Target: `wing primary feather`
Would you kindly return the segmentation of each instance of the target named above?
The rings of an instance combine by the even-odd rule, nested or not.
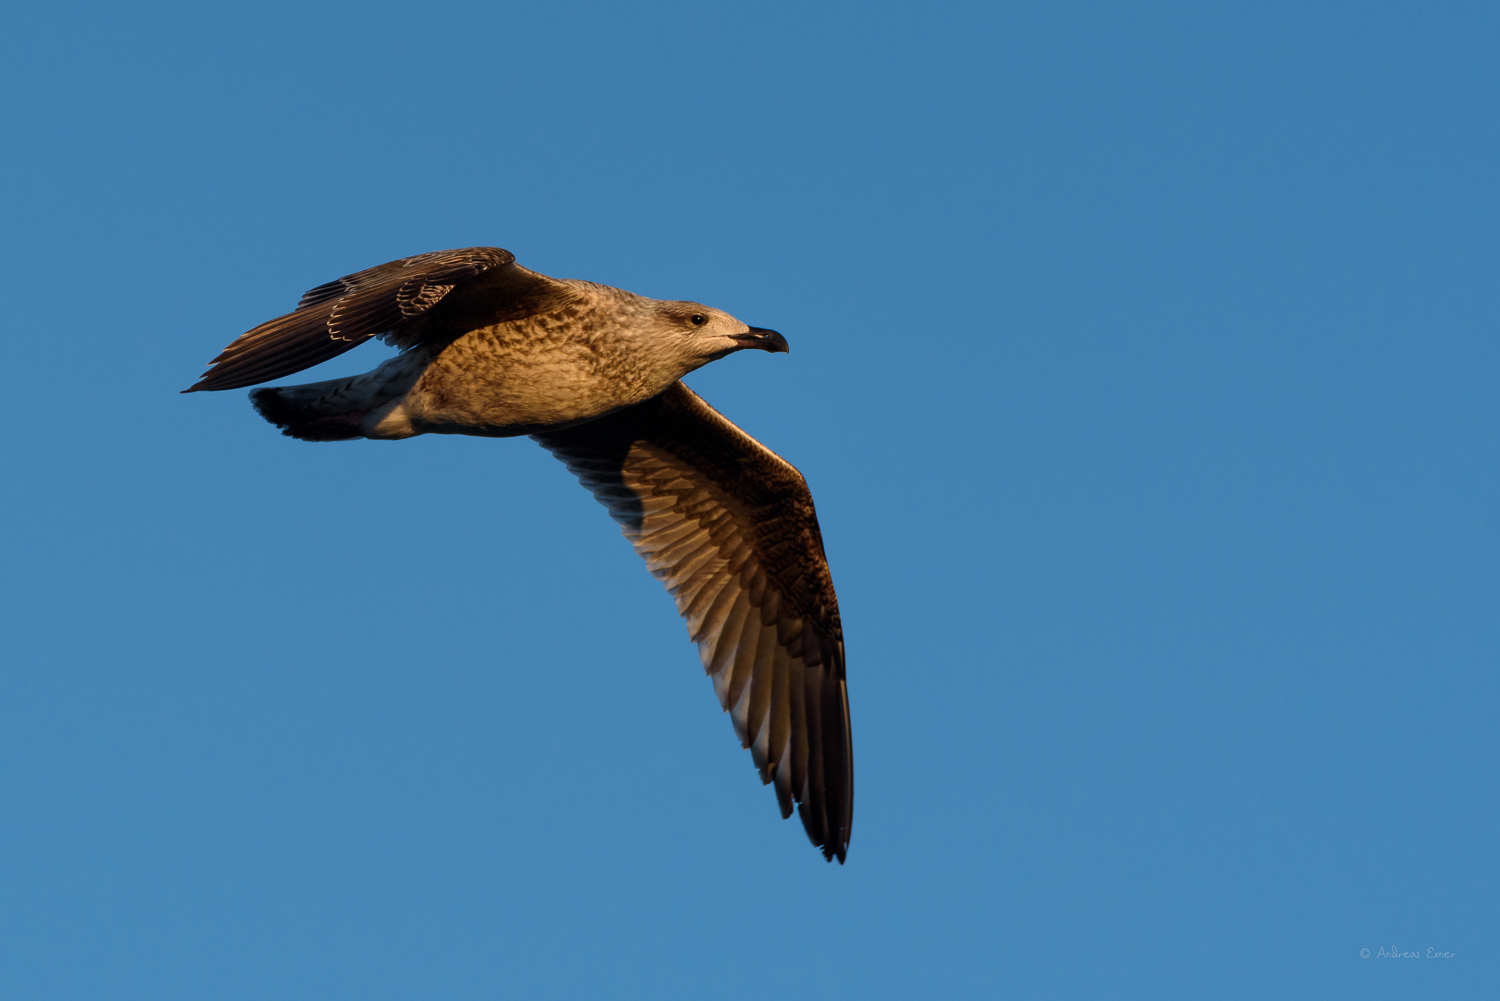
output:
[[[770,649],[770,644],[774,644],[774,638],[767,628],[754,619],[752,610],[752,618],[734,658],[733,676],[728,681],[726,698],[724,703],[726,710],[738,710],[736,726],[743,743],[749,746],[744,736],[743,722],[748,711],[748,703],[745,698],[749,683],[760,660],[762,649]],[[742,701],[745,707],[740,708]]]
[[[740,645],[743,631],[750,620],[750,608],[742,590],[737,589],[732,606],[713,635],[705,637],[699,644],[706,672],[717,676],[732,668],[735,652]]]
[[[807,799],[808,743],[806,712],[806,686],[809,673],[798,659],[788,659],[788,678],[789,748],[790,784],[799,800]]]
[[[724,583],[717,596],[704,609],[697,627],[690,630],[690,638],[695,642],[712,641],[722,627],[725,620],[732,611],[739,592],[738,583],[734,575],[727,568],[718,573],[724,579]]]
[[[822,729],[822,685],[815,675],[814,683],[807,688],[809,696],[807,716],[809,725],[809,746],[810,750],[808,794],[799,809],[806,831],[814,844],[824,850],[825,858],[829,857],[827,847],[829,841],[826,805],[825,759]]]
[[[772,769],[779,803],[784,820],[790,816],[792,809],[790,790],[790,773],[787,760],[787,740],[789,732],[790,714],[787,689],[789,677],[789,658],[779,657],[772,662],[772,680],[770,705],[768,710],[770,765]]]
[[[703,620],[715,600],[732,579],[726,570],[716,567],[699,574],[695,572],[682,574],[676,568],[662,572],[678,598],[679,612],[688,624],[690,638],[696,642],[699,636]],[[710,548],[707,560],[695,555],[694,560],[700,560],[700,565],[706,565],[717,557]]]
[[[773,662],[775,657],[783,654],[772,646],[769,650],[762,648],[768,656],[758,657],[754,673],[750,681],[750,700],[747,709],[747,726],[757,767],[763,769],[765,764],[765,752],[761,737],[766,726],[774,674]]]

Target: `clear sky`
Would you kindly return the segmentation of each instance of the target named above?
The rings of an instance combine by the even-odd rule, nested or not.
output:
[[[11,5],[0,41],[6,400],[0,504],[0,995],[16,999],[965,998],[1480,998],[1498,983],[1500,456],[1497,203],[1500,12],[1483,3],[963,4],[61,3]],[[846,630],[858,788],[848,865],[826,865],[755,779],[667,596],[567,470],[530,442],[455,437],[314,445],[282,438],[235,392],[178,396],[225,342],[338,275],[416,252],[480,244],[507,247],[534,270],[714,305],[788,336],[791,355],[735,355],[688,379],[709,401],[804,471],[817,500]],[[370,346],[290,381],[364,371],[388,349]]]

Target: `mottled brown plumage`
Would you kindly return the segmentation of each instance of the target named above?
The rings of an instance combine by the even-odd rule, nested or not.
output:
[[[257,410],[291,437],[317,441],[449,433],[504,437],[528,434],[563,461],[606,507],[676,601],[721,701],[766,783],[774,785],[784,818],[795,803],[808,834],[827,858],[845,859],[852,817],[852,756],[841,624],[811,496],[798,471],[724,418],[678,380],[701,365],[743,348],[786,351],[782,337],[696,303],[655,300],[598,284],[550,278],[525,269],[499,247],[427,253],[362,271],[308,291],[293,312],[254,328],[228,346],[190,391],[235,388],[295,373],[379,336],[403,351],[364,376],[252,392]]]

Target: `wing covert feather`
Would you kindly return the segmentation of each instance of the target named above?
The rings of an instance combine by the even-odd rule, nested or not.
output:
[[[345,276],[307,291],[292,312],[258,325],[229,344],[212,362],[200,381],[184,392],[238,388],[289,375],[332,358],[380,335],[405,348],[431,337],[454,336],[490,323],[519,318],[550,307],[571,295],[568,285],[516,265],[514,255],[502,248],[476,247],[415,255]],[[445,322],[432,323],[433,309],[442,302]]]

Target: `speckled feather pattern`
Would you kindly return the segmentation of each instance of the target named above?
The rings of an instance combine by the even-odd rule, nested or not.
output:
[[[680,365],[674,354],[652,352],[650,343],[632,334],[638,320],[655,302],[622,290],[577,283],[579,298],[555,310],[466,332],[441,350],[402,402],[413,428],[420,432],[510,435],[547,427],[563,426],[596,417],[654,396],[677,379]]]

